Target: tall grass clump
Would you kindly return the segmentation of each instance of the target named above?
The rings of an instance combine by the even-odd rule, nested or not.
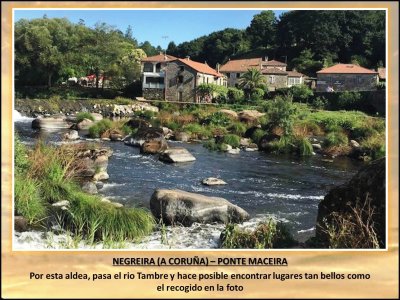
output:
[[[272,219],[271,220],[259,224],[254,231],[239,228],[239,226],[235,224],[227,224],[220,237],[221,244],[221,248],[234,249],[260,249],[283,248],[289,248],[294,246],[298,243],[293,238],[288,229],[282,222],[277,222]]]
[[[301,156],[309,156],[313,154],[313,148],[311,143],[307,137],[297,137],[299,138],[295,138],[295,144],[297,148],[297,154]]]
[[[222,140],[222,143],[227,144],[235,148],[238,148],[240,145],[240,137],[234,134],[228,134],[224,136]]]
[[[386,146],[385,135],[383,134],[377,134],[379,135],[374,135],[365,139],[361,140],[360,144],[364,152],[374,160],[377,159],[384,157],[386,154]]]
[[[264,137],[266,133],[265,132],[264,130],[260,129],[256,129],[251,136],[252,141],[258,145],[261,140],[263,136]]]
[[[107,119],[103,119],[93,125],[89,128],[89,136],[93,138],[98,138],[108,130],[112,128],[113,125],[111,120]]]
[[[228,130],[228,131],[234,134],[241,136],[245,133],[247,129],[246,125],[241,122],[234,122],[227,128]]]
[[[88,119],[92,121],[96,121],[95,120],[92,114],[88,112],[79,112],[76,116],[76,122],[78,123],[84,120],[84,119]]]
[[[343,146],[348,144],[348,138],[344,133],[336,131],[335,131],[327,134],[325,139],[324,142],[324,146],[327,147],[339,146]]]

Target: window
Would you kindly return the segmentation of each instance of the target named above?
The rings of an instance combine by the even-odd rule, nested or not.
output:
[[[184,82],[184,76],[180,75],[179,77],[178,75],[177,82],[181,84]]]
[[[273,84],[274,82],[275,84],[275,76],[274,75],[270,75],[269,79],[269,83]]]
[[[143,72],[153,72],[153,64],[151,63],[145,63],[144,66]]]
[[[230,78],[230,73],[228,73],[226,74],[227,78]]]
[[[240,78],[240,73],[237,73],[236,76],[236,78]]]
[[[289,77],[288,80],[288,85],[299,85],[300,83],[300,77]]]
[[[208,85],[209,82],[209,78],[207,76],[207,80],[206,81]]]
[[[146,84],[164,84],[164,78],[162,77],[146,77],[146,81],[145,79]]]
[[[156,66],[156,71],[158,74],[161,70],[161,63],[157,63]]]
[[[184,66],[180,66],[179,71],[182,72],[184,71]]]
[[[183,100],[183,92],[181,91],[179,92],[178,93],[178,101],[182,102]]]

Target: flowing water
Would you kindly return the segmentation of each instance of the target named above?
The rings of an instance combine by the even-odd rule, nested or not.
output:
[[[347,158],[335,158],[333,162],[318,155],[308,158],[300,158],[267,154],[263,152],[241,152],[237,155],[209,151],[199,143],[187,143],[169,142],[171,146],[184,146],[196,157],[196,162],[179,164],[167,164],[160,161],[154,156],[140,154],[138,148],[126,146],[121,142],[101,142],[114,150],[113,156],[109,159],[108,172],[110,178],[99,191],[108,198],[128,206],[140,206],[149,207],[149,199],[156,188],[177,189],[225,198],[249,212],[251,219],[242,226],[254,227],[258,222],[272,217],[286,223],[295,237],[301,241],[314,234],[318,204],[332,187],[346,182],[357,171],[361,164]],[[190,228],[176,227],[167,229],[170,248],[213,248],[218,246],[218,238],[223,226],[216,224],[206,225],[196,224]],[[60,142],[63,131],[39,132],[31,129],[31,119],[18,116],[15,120],[15,128],[24,142],[31,144],[40,136],[54,142]],[[169,248],[161,243],[161,232],[156,232],[139,245],[131,245],[131,247],[146,248]],[[203,186],[200,181],[208,177],[219,177],[229,184],[221,186]]]

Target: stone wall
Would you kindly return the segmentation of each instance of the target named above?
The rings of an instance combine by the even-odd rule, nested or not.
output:
[[[372,91],[377,89],[376,85],[377,83],[377,74],[317,74],[317,92],[324,92],[329,86],[333,88],[334,91]]]
[[[154,88],[144,88],[143,91],[143,96],[145,99],[152,100],[164,100],[164,89]]]
[[[287,75],[283,75],[270,74],[266,75],[265,75],[268,88],[271,91],[273,91],[280,88],[284,88],[287,87]],[[271,76],[274,76],[274,81],[272,84],[271,81]]]
[[[182,102],[195,102],[196,76],[196,72],[184,64],[178,61],[173,61],[167,65],[166,70],[165,84],[166,86],[166,101],[180,101],[179,96],[182,92]],[[182,76],[182,83],[179,83],[179,76]],[[181,71],[181,67],[185,68]]]

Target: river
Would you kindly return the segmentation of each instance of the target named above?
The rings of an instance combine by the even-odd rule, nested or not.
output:
[[[297,240],[304,240],[314,234],[318,205],[331,187],[344,183],[359,169],[362,163],[346,158],[335,158],[332,162],[319,155],[306,158],[268,154],[263,152],[241,152],[237,155],[209,151],[198,143],[190,143],[168,142],[173,146],[184,146],[196,157],[196,162],[180,164],[167,164],[158,160],[156,156],[140,154],[138,148],[127,146],[120,142],[104,142],[104,145],[112,148],[114,152],[109,161],[108,172],[110,178],[99,192],[108,198],[128,206],[140,206],[149,207],[149,199],[156,188],[177,189],[225,198],[249,212],[251,219],[242,226],[255,227],[257,223],[271,217],[286,223]],[[189,228],[177,227],[167,229],[168,245],[162,244],[160,231],[155,233],[140,244],[130,245],[129,248],[187,248],[204,249],[217,247],[219,235],[224,226],[219,224],[195,224]],[[17,115],[15,119],[15,131],[19,133],[22,141],[32,145],[40,135],[53,142],[60,142],[63,131],[43,132],[31,129],[31,119]],[[227,182],[225,186],[203,186],[201,180],[208,177],[218,177]]]

